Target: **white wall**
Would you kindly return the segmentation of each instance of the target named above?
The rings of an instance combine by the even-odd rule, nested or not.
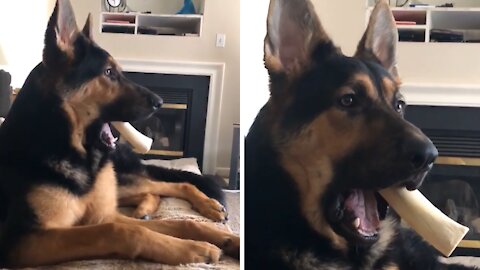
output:
[[[2,0],[0,3],[0,9],[3,13],[0,17],[0,66],[8,70],[12,75],[12,85],[15,87],[21,87],[30,70],[40,62],[42,57],[43,43],[45,29],[51,11],[49,5],[51,0],[38,0],[10,1]]]

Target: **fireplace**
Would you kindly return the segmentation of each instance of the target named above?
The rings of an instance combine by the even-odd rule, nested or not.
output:
[[[454,255],[463,255],[480,256],[480,121],[480,108],[453,107],[439,106],[408,106],[406,118],[424,131],[433,141],[439,151],[439,157],[421,189],[427,198],[448,216],[471,229],[454,253]]]
[[[142,157],[148,159],[154,158],[167,159],[186,157],[195,157],[201,168],[203,164],[205,133],[206,129],[207,107],[209,94],[210,76],[168,74],[137,72],[124,72],[125,76],[135,82],[148,88],[163,98],[164,103],[161,109],[154,115],[148,119],[132,123],[139,131],[153,139],[152,149]]]

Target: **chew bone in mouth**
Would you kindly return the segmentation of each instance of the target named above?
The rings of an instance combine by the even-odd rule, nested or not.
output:
[[[400,216],[413,229],[426,241],[447,257],[452,253],[469,230],[469,228],[462,225],[449,218],[437,208],[417,190],[409,191],[402,187],[392,187],[379,191],[388,203]]]

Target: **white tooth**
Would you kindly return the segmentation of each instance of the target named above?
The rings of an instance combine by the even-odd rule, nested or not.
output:
[[[118,137],[115,137],[113,141],[114,143],[118,141]]]
[[[353,222],[353,224],[354,228],[358,228],[360,225],[360,218],[357,217]]]

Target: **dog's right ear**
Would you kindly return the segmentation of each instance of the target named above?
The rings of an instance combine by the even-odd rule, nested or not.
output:
[[[316,46],[322,42],[331,42],[321,25],[312,5],[309,0],[271,0],[269,10],[267,21],[267,33],[264,46],[264,59],[266,67],[271,73],[282,73],[288,76],[294,76],[302,71],[309,63],[311,55]]]
[[[79,32],[77,26],[73,9],[69,0],[57,0],[55,8],[49,20],[45,36],[45,46],[43,54],[43,62],[48,67],[61,67],[69,61],[73,60],[74,54],[74,44]]]

